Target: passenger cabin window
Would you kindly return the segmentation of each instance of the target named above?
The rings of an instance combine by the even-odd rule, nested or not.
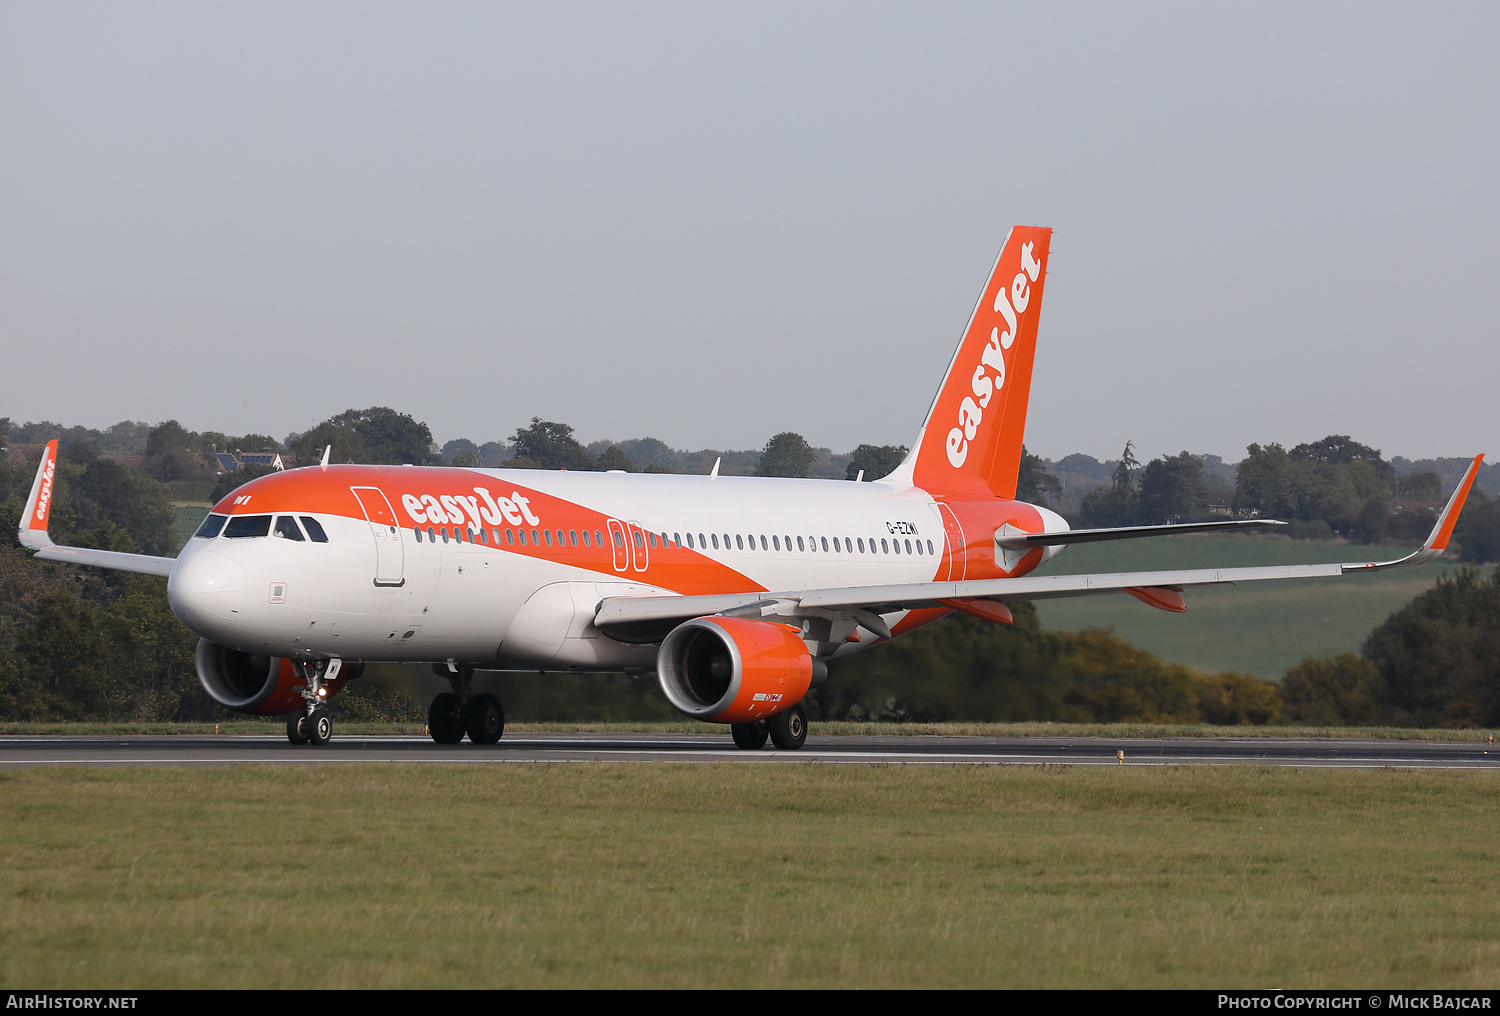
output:
[[[223,515],[209,514],[194,534],[198,538],[211,539],[217,537],[222,529],[228,517]]]
[[[303,515],[300,520],[311,541],[318,543],[329,543],[328,537],[321,524],[314,518]]]
[[[304,538],[293,517],[287,516],[277,516],[273,528],[273,534],[278,537],[298,542],[303,542]]]
[[[270,530],[271,516],[267,515],[258,515],[254,516],[238,516],[230,518],[222,534],[227,538],[252,538],[268,536]]]
[[[595,531],[594,533],[595,545],[602,548],[605,542],[600,531]]]

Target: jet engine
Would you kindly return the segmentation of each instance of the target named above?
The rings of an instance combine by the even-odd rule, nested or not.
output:
[[[208,696],[221,706],[244,713],[264,715],[280,715],[303,707],[305,701],[301,693],[307,683],[286,658],[253,655],[200,639],[196,655],[196,668],[200,682]],[[347,680],[357,677],[363,665],[356,663],[344,665],[328,686],[329,697],[336,694]]]
[[[791,707],[802,699],[816,676],[826,674],[826,664],[812,658],[797,627],[763,620],[714,616],[694,619],[681,624],[665,638],[658,653],[657,668],[661,688],[673,706],[695,719],[725,723],[744,723],[766,718]]]

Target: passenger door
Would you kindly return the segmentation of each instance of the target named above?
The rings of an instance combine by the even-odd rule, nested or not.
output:
[[[387,498],[378,487],[351,487],[370,525],[376,548],[376,572],[374,578],[374,585],[398,587],[404,584],[404,553],[395,514]]]

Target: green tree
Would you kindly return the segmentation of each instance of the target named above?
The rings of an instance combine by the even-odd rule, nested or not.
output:
[[[1500,725],[1500,569],[1485,579],[1476,568],[1466,567],[1453,576],[1440,576],[1434,587],[1419,596],[1376,628],[1365,642],[1362,653],[1379,667],[1386,709],[1396,723],[1403,725],[1458,727]]]
[[[1040,457],[1032,454],[1023,446],[1018,475],[1016,499],[1025,502],[1048,508],[1063,496],[1062,484],[1057,477],[1046,471],[1043,461]]]
[[[772,477],[796,477],[805,478],[817,454],[807,443],[802,436],[793,432],[783,432],[772,437],[762,451],[761,460],[754,475]]]
[[[1133,453],[1133,441],[1127,441],[1121,459],[1112,474],[1111,482],[1107,487],[1102,485],[1089,492],[1084,498],[1080,506],[1080,518],[1084,526],[1090,528],[1105,528],[1125,526],[1135,524],[1138,508],[1134,480],[1134,471],[1140,467]]]
[[[514,439],[515,458],[508,465],[520,468],[590,470],[598,469],[596,458],[573,437],[573,428],[565,424],[542,420],[533,416],[530,427],[517,430]]]
[[[221,450],[236,450],[245,452],[282,451],[282,445],[269,435],[251,433],[235,438],[227,438],[225,445]]]
[[[1500,561],[1500,500],[1492,501],[1476,486],[1471,488],[1453,534],[1459,545],[1459,559],[1472,562],[1491,562]]]
[[[631,461],[648,472],[676,472],[682,465],[682,455],[657,438],[647,437],[620,442],[619,446],[622,452],[629,457]]]
[[[1165,524],[1189,520],[1202,516],[1207,511],[1207,485],[1203,477],[1201,460],[1184,451],[1176,456],[1154,459],[1142,470],[1136,517],[1143,524]]]
[[[849,463],[846,470],[846,479],[853,480],[863,471],[865,481],[872,481],[889,475],[904,459],[908,451],[907,446],[875,446],[861,443],[851,454]]]
[[[1371,498],[1364,503],[1354,524],[1354,542],[1368,545],[1379,544],[1385,537],[1389,516],[1385,502],[1377,498]]]
[[[1247,457],[1239,463],[1234,508],[1237,514],[1284,519],[1305,519],[1314,517],[1315,506],[1322,500],[1323,490],[1311,462],[1304,460],[1294,460],[1281,445],[1274,443],[1263,447],[1257,444],[1248,445]]]
[[[1441,478],[1436,472],[1428,470],[1410,472],[1397,483],[1397,497],[1408,500],[1436,502],[1442,498],[1443,486]]]
[[[1327,725],[1377,725],[1386,722],[1380,673],[1372,661],[1350,653],[1330,658],[1309,658],[1289,669],[1280,683],[1283,716],[1292,722]]]
[[[300,466],[319,464],[326,449],[331,463],[367,463],[373,461],[371,453],[355,430],[325,422],[304,433],[289,435],[286,443]]]
[[[618,445],[610,444],[597,458],[596,468],[602,471],[615,470],[626,472],[636,472],[635,466],[629,457],[622,451]]]
[[[1380,451],[1354,441],[1347,435],[1331,435],[1319,441],[1297,445],[1288,454],[1292,460],[1324,465],[1349,465],[1359,462],[1367,464],[1383,485],[1386,496],[1395,483],[1394,467],[1382,457]]]
[[[331,461],[382,464],[434,465],[431,432],[427,425],[387,407],[372,407],[364,410],[348,410],[329,419],[306,433],[289,437],[287,443],[302,465],[320,461],[325,447],[332,446]]]
[[[202,440],[199,434],[189,431],[175,420],[168,420],[153,428],[147,436],[144,468],[152,477],[164,482],[209,477],[213,470],[202,451]]]

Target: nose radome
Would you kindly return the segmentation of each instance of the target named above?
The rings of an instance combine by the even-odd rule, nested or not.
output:
[[[173,571],[168,584],[169,603],[174,613],[190,628],[202,634],[205,623],[213,627],[215,621],[235,621],[244,601],[246,582],[244,570],[238,563],[223,555],[202,549],[181,560]]]

